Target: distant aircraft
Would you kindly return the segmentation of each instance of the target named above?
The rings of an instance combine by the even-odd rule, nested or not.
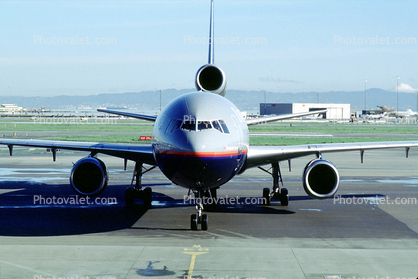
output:
[[[362,116],[363,118],[368,119],[378,120],[384,118],[386,116],[386,112],[383,112],[383,113],[376,115],[368,115]]]
[[[389,109],[387,106],[377,106],[382,109],[383,112],[387,113],[387,115],[393,115],[397,117],[410,117],[417,116],[417,112],[414,112],[410,109],[409,109],[406,111],[401,111],[397,112],[397,111],[393,109]]]
[[[272,190],[263,188],[264,203],[269,205],[271,200],[279,200],[283,206],[287,206],[289,201],[287,189],[282,184],[279,162],[309,155],[316,155],[316,159],[311,160],[306,166],[303,173],[303,188],[309,196],[319,199],[329,198],[337,192],[340,179],[337,168],[330,162],[322,158],[322,153],[356,150],[360,151],[362,161],[365,149],[405,148],[407,156],[410,148],[418,145],[418,141],[400,142],[351,143],[329,144],[313,144],[289,146],[250,146],[248,126],[285,119],[327,112],[326,110],[245,120],[236,106],[225,97],[226,79],[224,72],[214,64],[213,23],[213,0],[211,0],[209,53],[208,64],[202,66],[197,72],[195,80],[196,92],[183,95],[173,100],[156,116],[143,115],[102,109],[98,111],[146,120],[155,122],[153,130],[153,143],[148,146],[104,143],[14,139],[0,139],[0,143],[8,146],[11,156],[14,145],[45,148],[50,148],[55,162],[57,149],[89,151],[90,155],[75,162],[70,174],[70,184],[77,194],[85,196],[96,196],[103,192],[107,186],[108,176],[104,162],[97,158],[97,154],[105,154],[118,157],[135,162],[136,178],[136,185],[127,189],[125,199],[127,205],[133,204],[136,199],[142,199],[145,206],[151,206],[152,192],[149,187],[142,189],[141,178],[144,172],[143,163],[159,168],[163,174],[175,184],[187,189],[198,198],[209,197],[215,198],[217,189],[235,176],[250,168],[270,165],[273,182]],[[191,230],[198,230],[199,224],[202,230],[208,230],[208,215],[203,213],[203,203],[198,203],[197,213],[191,215]]]

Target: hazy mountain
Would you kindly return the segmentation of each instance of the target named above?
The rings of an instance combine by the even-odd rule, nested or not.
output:
[[[158,110],[160,103],[160,96],[159,92],[153,91],[144,91],[142,92],[112,93],[105,93],[97,95],[77,96],[64,95],[52,97],[30,97],[12,96],[0,97],[0,104],[15,104],[26,109],[36,109],[44,106],[48,109],[72,109],[108,107],[124,107],[148,110]],[[318,103],[350,103],[352,109],[364,109],[364,91],[350,92],[313,92],[291,93],[278,93],[259,91],[228,90],[226,96],[243,111],[259,111],[259,103],[264,103],[264,97],[268,103]],[[391,92],[375,88],[367,89],[367,109],[377,109],[377,105],[385,105],[396,110],[396,105],[397,99],[396,92]],[[399,93],[399,110],[417,109],[417,94],[411,93]],[[168,89],[162,91],[161,99],[163,108],[170,101],[182,94],[193,91],[193,89],[175,90],[177,89]]]

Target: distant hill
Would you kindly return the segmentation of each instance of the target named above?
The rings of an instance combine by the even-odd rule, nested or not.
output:
[[[77,96],[64,95],[52,97],[32,97],[10,96],[0,97],[0,104],[15,104],[26,109],[38,109],[44,105],[47,109],[72,109],[114,107],[120,107],[135,108],[141,110],[158,110],[160,103],[159,93],[155,91],[143,91],[141,92],[111,93],[105,93],[97,95]],[[352,109],[364,110],[364,91],[350,92],[338,91],[340,92],[313,92],[291,93],[280,93],[266,92],[266,101],[269,103],[315,103],[319,100],[320,103],[350,103]],[[264,91],[256,91],[228,90],[226,96],[230,100],[237,105],[240,110],[247,111],[259,111],[259,104],[264,102]],[[377,109],[377,105],[385,105],[396,110],[396,92],[391,92],[376,88],[367,89],[367,109]],[[399,110],[417,109],[417,94],[409,93],[399,93]],[[170,101],[176,97],[185,93],[193,91],[193,89],[186,89],[180,90],[172,89],[162,90],[162,105],[163,107]]]

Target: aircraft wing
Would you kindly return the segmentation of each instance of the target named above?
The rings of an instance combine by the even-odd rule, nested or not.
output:
[[[265,123],[275,121],[300,117],[316,114],[326,113],[328,111],[326,110],[316,110],[318,111],[302,112],[303,113],[286,114],[268,117],[249,119],[246,120],[247,125],[253,125]]]
[[[152,146],[137,145],[131,144],[118,144],[104,143],[86,142],[64,141],[38,140],[16,139],[0,139],[0,144],[9,146],[10,154],[12,156],[13,146],[22,146],[44,148],[49,148],[54,150],[58,149],[62,149],[93,152],[93,154],[100,153],[135,161],[139,160],[150,165],[156,165],[152,150]],[[54,161],[55,159],[55,151],[53,151]]]
[[[139,114],[124,112],[109,110],[101,109],[97,109],[97,111],[106,113],[120,115],[144,120],[151,121],[155,122],[157,117],[156,116],[152,116]]]
[[[321,153],[351,151],[360,151],[361,156],[361,160],[363,160],[363,153],[365,150],[395,148],[405,148],[407,158],[410,147],[418,147],[418,141],[398,141],[394,142],[369,142],[347,143],[316,144],[285,146],[250,146],[247,155],[246,168],[255,167],[268,164],[275,162],[301,157],[314,154],[318,155]]]

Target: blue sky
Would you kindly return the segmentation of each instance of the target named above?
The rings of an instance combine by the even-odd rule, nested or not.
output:
[[[195,74],[199,67],[207,62],[207,44],[210,0],[191,0],[187,1],[82,1],[0,2],[0,95],[44,96],[113,93],[174,88],[179,89],[193,88]],[[215,0],[215,37],[218,41],[215,47],[215,63],[226,72],[229,89],[264,90],[273,92],[346,91],[364,91],[364,80],[367,79],[367,88],[381,88],[387,90],[395,90],[399,75],[399,90],[415,92],[418,87],[418,36],[416,16],[418,1],[247,1]]]

